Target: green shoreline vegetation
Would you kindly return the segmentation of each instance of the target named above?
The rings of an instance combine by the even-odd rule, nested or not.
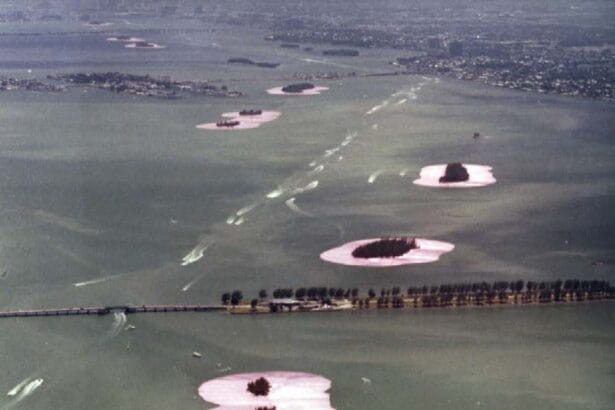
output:
[[[400,287],[382,288],[378,292],[372,288],[362,296],[358,288],[313,287],[287,288],[276,288],[271,295],[264,289],[259,292],[258,298],[251,299],[249,303],[244,301],[243,292],[239,290],[224,293],[221,298],[222,304],[232,313],[266,313],[323,311],[401,308],[455,307],[470,306],[517,305],[580,302],[615,299],[615,289],[608,281],[568,279],[570,280],[543,281],[539,282],[518,280],[512,281],[450,283],[428,286],[410,286],[404,292]]]

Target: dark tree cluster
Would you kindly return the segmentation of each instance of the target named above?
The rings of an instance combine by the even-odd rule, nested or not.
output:
[[[440,177],[439,182],[443,183],[454,182],[461,182],[469,180],[469,175],[466,168],[460,163],[449,163],[446,167],[444,176]]]
[[[301,300],[315,300],[336,299],[349,298],[351,297],[356,298],[359,292],[358,288],[354,288],[316,287],[305,288],[307,287],[301,287],[294,290],[291,288],[279,288],[274,290],[272,294],[274,299],[291,298],[295,298]],[[263,294],[266,295],[266,291],[261,291],[259,295]]]
[[[291,288],[278,288],[273,291],[273,298],[294,298],[298,300],[317,301],[324,305],[331,304],[333,300],[351,299],[354,306],[367,309],[376,298],[376,306],[382,308],[403,308],[405,301],[415,307],[435,307],[515,303],[546,303],[568,301],[598,300],[615,298],[615,289],[608,281],[571,279],[564,281],[560,280],[539,282],[518,280],[510,281],[450,283],[428,286],[409,286],[404,295],[400,287],[382,288],[377,299],[377,293],[373,288],[368,289],[367,297],[360,297],[358,288],[314,287],[300,287],[295,290]],[[222,294],[222,305],[232,304],[234,306],[240,303],[243,297],[241,290]],[[267,298],[267,290],[261,290],[258,295],[262,300]],[[259,299],[252,299],[251,304],[254,310]],[[277,311],[277,306],[271,302],[272,311]]]
[[[306,90],[316,88],[313,84],[305,82],[306,83],[297,83],[288,85],[283,87],[282,90],[283,92],[292,93],[298,93],[302,92]]]
[[[240,116],[245,116],[260,115],[262,114],[262,110],[258,109],[243,109],[245,110],[241,110],[239,113]]]
[[[223,305],[228,305],[229,303],[234,306],[238,305],[243,299],[243,293],[239,290],[235,290],[232,292],[227,292],[223,293],[221,297],[221,301]]]
[[[271,386],[268,380],[263,377],[261,377],[247,384],[247,390],[251,393],[256,396],[268,396]]]
[[[222,120],[224,121],[220,121],[216,122],[216,126],[219,127],[224,127],[231,128],[236,126],[240,124],[240,122],[236,120]]]
[[[241,57],[239,58],[230,58],[228,61],[229,64],[239,64],[252,65],[264,68],[274,68],[278,67],[281,63],[263,62],[256,62],[250,59]]]
[[[409,251],[418,248],[415,238],[384,238],[358,247],[353,250],[352,256],[356,258],[391,258],[401,256]]]
[[[358,50],[350,49],[330,49],[328,50],[324,50],[323,49],[322,54],[326,56],[335,56],[348,57],[352,57],[359,56],[359,52]]]

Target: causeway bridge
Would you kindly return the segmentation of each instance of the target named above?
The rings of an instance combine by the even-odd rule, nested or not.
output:
[[[226,307],[221,305],[142,305],[138,306],[134,305],[112,305],[108,306],[74,307],[67,308],[47,309],[20,310],[0,311],[0,318],[23,317],[38,317],[61,316],[94,315],[105,315],[122,312],[126,314],[146,313],[183,312],[202,312],[221,311],[226,310]]]

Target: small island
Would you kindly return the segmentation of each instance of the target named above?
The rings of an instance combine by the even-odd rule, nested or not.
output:
[[[251,65],[260,67],[265,68],[274,68],[278,67],[281,63],[265,62],[257,62],[247,58],[239,57],[241,58],[231,58],[226,61],[230,64],[236,64]]]
[[[461,182],[468,181],[469,177],[469,174],[466,168],[460,163],[450,163],[446,165],[445,174],[439,178],[439,183]]]
[[[419,178],[412,182],[417,185],[434,188],[459,189],[484,187],[498,182],[493,175],[491,166],[461,163],[444,164],[432,165],[424,167],[420,170]]]
[[[356,258],[391,258],[401,256],[413,249],[419,248],[414,238],[384,238],[359,246],[352,251],[352,256]]]
[[[216,126],[219,127],[226,127],[230,128],[238,126],[240,123],[240,121],[234,120],[224,120],[216,122]]]
[[[265,410],[288,409],[332,410],[329,392],[331,381],[319,375],[300,372],[278,371],[266,371],[260,372],[229,375],[209,380],[201,384],[198,389],[199,396],[204,400],[225,409]]]
[[[304,83],[298,83],[292,84],[282,87],[282,91],[286,93],[301,93],[306,90],[310,90],[315,88],[316,87],[312,84],[307,82],[302,82]]]
[[[435,262],[443,255],[452,251],[455,246],[451,243],[429,239],[409,237],[383,237],[385,238],[363,239],[349,242],[334,248],[325,251],[320,254],[320,259],[327,262],[351,266],[358,266],[376,268],[382,268],[399,266],[411,264],[419,264]]]
[[[256,396],[268,396],[271,386],[271,385],[265,377],[260,377],[255,380],[251,382],[248,382],[247,386],[247,390],[251,393]]]
[[[350,49],[331,49],[329,50],[324,50],[323,49],[322,54],[326,56],[333,56],[350,57],[354,57],[359,56],[359,52],[358,50]]]
[[[239,116],[249,116],[260,115],[264,112],[262,110],[258,109],[246,109],[239,111]]]

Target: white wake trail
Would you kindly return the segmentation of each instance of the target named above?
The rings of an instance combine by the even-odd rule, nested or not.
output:
[[[183,286],[181,290],[184,292],[188,291],[190,288],[202,279],[202,275],[196,277],[191,281],[184,286]]]
[[[381,169],[376,171],[370,175],[367,182],[370,184],[373,184],[380,175],[382,174],[383,170]]]
[[[12,404],[12,405],[16,404],[20,402],[27,397],[34,393],[34,391],[40,387],[43,383],[45,379],[39,378],[36,379],[32,381],[31,381],[23,387],[15,399],[15,400]]]
[[[295,203],[296,199],[297,198],[293,197],[284,202],[288,208],[295,212],[304,216],[310,217],[314,217],[314,215],[299,208]]]
[[[255,202],[253,203],[248,205],[242,208],[236,212],[236,216],[241,216],[246,214],[250,212],[257,207],[258,203],[259,202]]]
[[[200,243],[185,256],[183,257],[181,265],[186,266],[199,260],[203,257],[204,252],[208,249],[211,243],[204,243]]]
[[[123,312],[114,312],[113,317],[113,322],[112,327],[109,333],[109,336],[114,337],[118,335],[124,328],[126,324],[127,320],[126,314]]]
[[[78,287],[80,287],[92,285],[102,283],[110,280],[114,278],[114,276],[109,276],[101,278],[100,278],[82,282],[73,283],[73,286]]]
[[[8,392],[7,391],[7,396],[12,397],[17,395],[25,385],[29,383],[32,379],[32,377],[30,376],[21,381]]]
[[[293,191],[293,194],[300,194],[314,189],[319,186],[319,182],[318,180],[314,180],[303,187],[298,188]]]

